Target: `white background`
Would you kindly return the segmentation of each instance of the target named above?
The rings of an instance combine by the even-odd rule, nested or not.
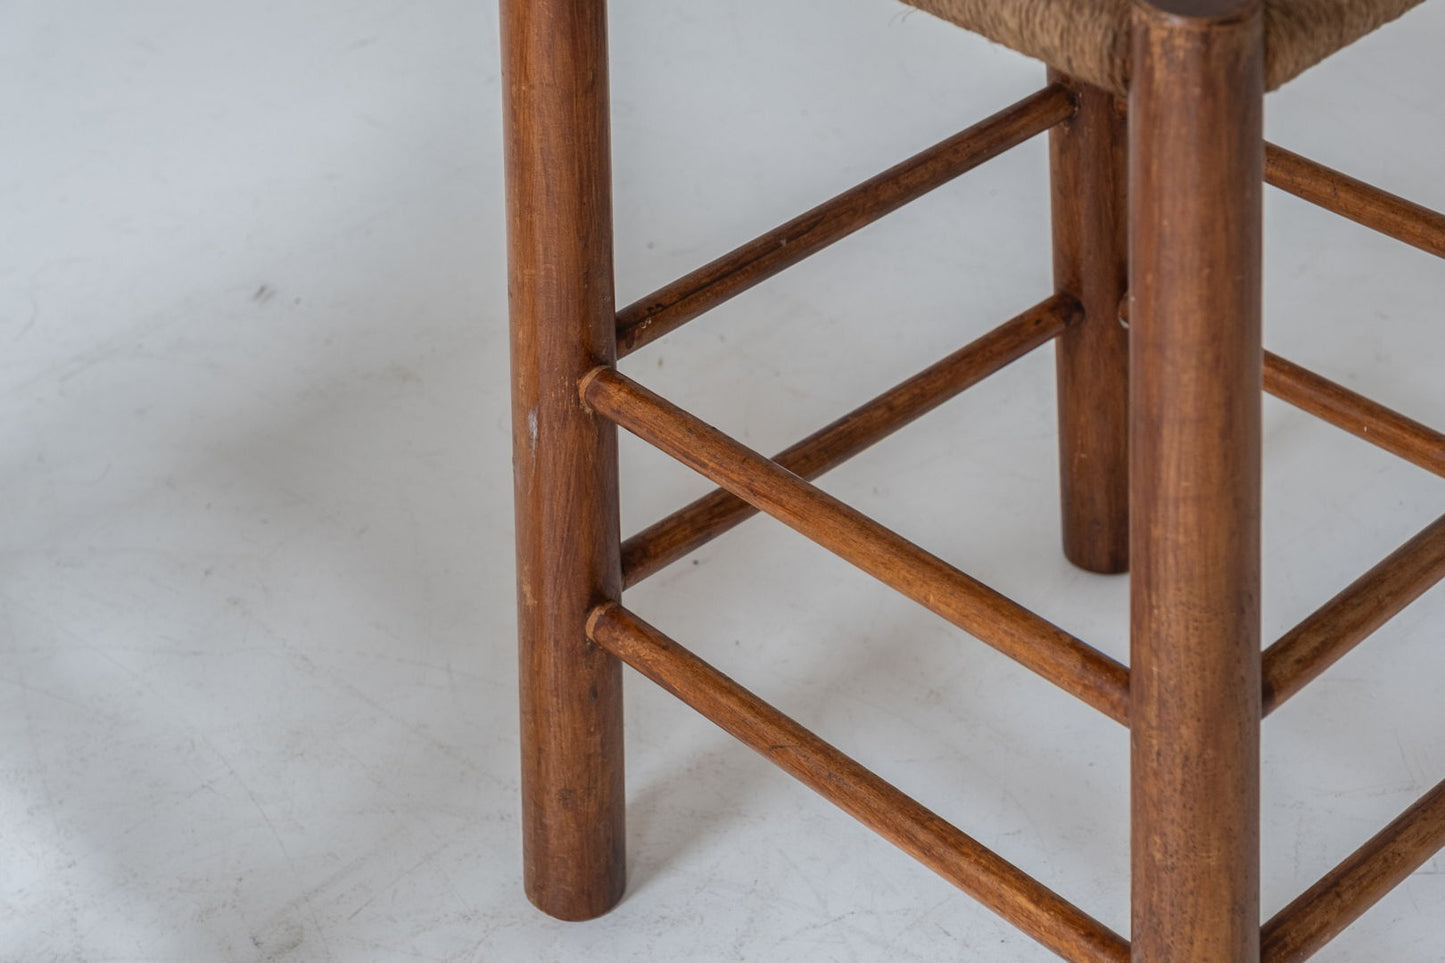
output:
[[[0,958],[8,962],[1048,960],[1050,955],[666,696],[629,674],[630,893],[610,917],[561,925],[531,909],[520,888],[497,15],[486,0],[9,1],[0,41]],[[1116,726],[789,532],[759,519],[629,594],[649,619],[1111,925],[1127,930],[1127,736]],[[613,12],[618,299],[627,301],[1040,86],[1041,67],[887,0],[615,1]],[[1050,291],[1045,154],[1040,138],[630,358],[626,370],[760,449],[777,449],[1039,299]],[[1126,656],[1126,580],[1082,574],[1059,557],[1051,348],[1047,347],[825,479],[826,487],[1119,658]],[[1445,589],[1416,604],[1265,724],[1264,911],[1271,914],[1445,775]],[[1267,345],[1427,422],[1445,426],[1445,264],[1271,191],[1268,201]],[[1266,638],[1275,637],[1444,510],[1445,483],[1274,401],[1266,402]],[[1443,209],[1445,5],[1429,4],[1270,98],[1269,134],[1284,145]],[[1439,963],[1445,880],[1437,857],[1317,959]],[[624,527],[630,531],[707,487],[631,441],[624,445]]]

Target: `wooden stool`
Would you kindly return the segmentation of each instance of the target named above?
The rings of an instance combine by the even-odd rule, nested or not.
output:
[[[1263,93],[1417,3],[1413,0],[926,0],[910,2],[1053,65],[1046,88],[617,312],[611,254],[608,94],[604,0],[502,0],[506,76],[526,891],[539,908],[565,920],[597,917],[619,901],[624,883],[621,663],[627,663],[1068,960],[1096,963],[1283,963],[1307,958],[1445,844],[1444,782],[1262,927],[1259,918],[1259,740],[1261,719],[1445,575],[1445,517],[1433,524],[1260,654],[1260,388],[1443,476],[1445,436],[1261,350],[1261,196],[1266,181],[1375,229],[1445,257],[1445,218],[1262,141]],[[622,591],[759,511],[772,515],[1132,730],[1132,944],[683,649],[620,604]],[[1020,316],[768,460],[619,373],[615,361],[897,207],[1045,130],[1051,135],[1056,292]],[[808,481],[1036,347],[1057,344],[1065,553],[1094,572],[1132,571],[1131,667],[1126,667],[813,486]],[[721,488],[622,542],[619,535],[615,425],[619,425],[709,478]]]

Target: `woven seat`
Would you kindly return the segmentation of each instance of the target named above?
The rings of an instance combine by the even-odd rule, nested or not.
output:
[[[1127,89],[1129,73],[1128,42],[1131,0],[903,0],[912,5],[1094,84],[1121,94]],[[1267,49],[1266,82],[1269,90],[1277,87],[1422,2],[1418,0],[1265,0],[1264,11]]]

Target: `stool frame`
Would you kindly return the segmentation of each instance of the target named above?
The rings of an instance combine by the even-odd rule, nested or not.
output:
[[[1261,197],[1265,181],[1413,245],[1445,257],[1445,217],[1263,142],[1263,35],[1259,0],[1136,0],[1130,93],[1123,99],[1051,71],[1046,88],[619,311],[614,304],[605,0],[501,0],[507,164],[526,894],[543,911],[568,921],[598,917],[622,898],[625,860],[621,665],[628,664],[1066,959],[1083,963],[1289,963],[1306,959],[1445,845],[1444,781],[1267,923],[1259,922],[1259,740],[1261,719],[1445,576],[1445,516],[1432,524],[1261,653],[1259,513],[1262,388],[1445,478],[1445,436],[1261,349]],[[701,660],[621,605],[621,592],[759,511],[770,514],[1131,729],[1133,938],[1129,942]],[[749,449],[617,371],[618,359],[941,184],[1045,131],[1050,132],[1056,290],[1037,305],[770,459]],[[1088,571],[1131,572],[1131,664],[1128,668],[812,485],[809,481],[1037,347],[1056,344],[1065,554]],[[618,518],[618,425],[708,477],[720,488],[623,541]]]

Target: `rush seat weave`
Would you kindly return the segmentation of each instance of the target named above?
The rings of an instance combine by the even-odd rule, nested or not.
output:
[[[1128,87],[1131,0],[903,0],[912,5],[1029,56],[1039,59],[1077,78],[1121,94]],[[1357,40],[1408,11],[1424,0],[1266,0],[1263,9],[1266,43],[1266,88],[1274,89]]]

